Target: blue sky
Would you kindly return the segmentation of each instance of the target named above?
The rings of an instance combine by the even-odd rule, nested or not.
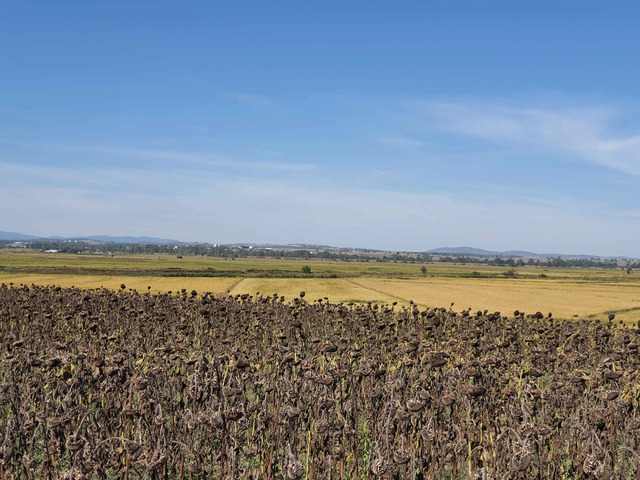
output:
[[[631,2],[358,2],[186,2],[50,1],[5,1],[0,26],[0,229],[40,235],[147,235],[197,241],[295,243],[300,242],[404,250],[466,245],[490,249],[523,249],[545,252],[640,256],[640,99],[638,95],[640,31],[640,6]]]

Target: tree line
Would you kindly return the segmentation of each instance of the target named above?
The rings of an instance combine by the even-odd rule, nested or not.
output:
[[[23,242],[29,249],[42,251],[55,250],[61,253],[78,254],[96,253],[157,254],[169,254],[179,256],[208,256],[224,258],[248,258],[252,257],[282,259],[316,259],[341,261],[427,263],[435,262],[452,263],[484,264],[495,266],[521,267],[528,266],[598,268],[621,268],[617,260],[611,259],[530,258],[526,259],[513,257],[484,257],[461,255],[432,256],[426,253],[392,252],[356,251],[338,251],[302,249],[253,248],[230,246],[216,246],[205,244],[149,244],[65,242],[48,240]],[[640,268],[640,261],[628,261],[623,268],[636,269]],[[0,241],[0,247],[7,247],[15,242],[7,241]]]

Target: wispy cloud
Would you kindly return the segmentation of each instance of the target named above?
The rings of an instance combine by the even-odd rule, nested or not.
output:
[[[212,153],[196,153],[170,150],[117,147],[98,145],[81,145],[33,142],[17,142],[0,140],[4,143],[22,144],[22,146],[55,149],[62,151],[113,156],[135,160],[142,160],[152,162],[163,161],[182,166],[186,164],[203,168],[208,167],[216,167],[235,170],[252,170],[302,173],[311,171],[317,168],[316,164],[293,162],[276,162],[259,159],[263,157],[269,157],[280,156],[282,152],[274,150],[264,150],[254,149],[247,151],[245,155],[252,158],[237,157]]]
[[[208,127],[203,126],[199,125],[189,125],[186,127],[193,131],[200,133],[208,133],[211,129]]]
[[[258,241],[278,243],[305,242],[395,249],[418,250],[439,246],[468,244],[494,250],[518,249],[556,252],[638,255],[635,240],[640,236],[640,203],[631,193],[640,183],[640,134],[619,128],[624,110],[583,106],[569,108],[529,103],[454,101],[412,101],[409,108],[385,105],[390,114],[354,118],[352,141],[344,142],[345,133],[321,129],[306,132],[302,145],[269,151],[270,144],[224,145],[218,149],[207,142],[196,144],[172,139],[154,144],[113,140],[100,144],[30,142],[26,140],[8,140],[0,157],[0,221],[3,229],[31,233],[37,224],[43,234],[85,234],[108,231],[114,234],[150,235],[189,240]],[[531,158],[528,169],[518,170],[521,158]],[[556,182],[544,182],[557,172],[565,176]],[[614,170],[603,172],[587,164],[600,164]],[[576,182],[570,189],[565,186],[575,174]],[[590,193],[604,183],[600,196]],[[520,180],[534,171],[531,181]],[[287,145],[285,138],[272,145]]]
[[[125,157],[152,160],[165,160],[175,162],[197,164],[204,166],[218,167],[240,169],[250,169],[303,172],[312,170],[317,167],[312,164],[277,162],[257,160],[249,160],[239,159],[228,156],[171,151],[163,150],[154,150],[123,148],[101,147],[84,147],[87,151],[100,152]],[[271,156],[275,152],[271,151],[254,151],[250,152],[257,156],[266,155]]]
[[[378,139],[379,142],[385,145],[401,150],[413,150],[425,146],[426,142],[410,138],[389,136],[385,136]]]
[[[530,202],[521,198],[508,198],[497,193],[492,197],[433,190],[425,192],[381,191],[377,189],[312,184],[310,179],[300,177],[293,181],[247,177],[222,178],[213,172],[195,171],[182,174],[176,179],[173,173],[147,169],[75,169],[68,166],[43,170],[32,166],[15,166],[8,168],[4,163],[0,168],[7,174],[0,179],[0,205],[11,206],[0,208],[3,228],[31,233],[35,224],[43,234],[82,235],[106,231],[114,234],[157,235],[187,240],[214,241],[260,241],[277,243],[304,242],[410,250],[424,250],[441,245],[473,244],[483,248],[496,249],[520,249],[611,254],[632,254],[632,241],[613,245],[606,235],[592,235],[593,231],[614,231],[622,239],[637,238],[640,233],[637,212],[630,211],[622,218],[611,218],[596,211],[578,211],[565,204]],[[126,189],[117,188],[124,183]]]
[[[267,96],[249,93],[229,93],[224,95],[225,98],[232,102],[247,105],[254,107],[267,109],[276,107],[277,103]]]
[[[511,106],[507,104],[479,102],[439,102],[417,101],[410,105],[426,115],[437,129],[479,139],[495,142],[525,145],[531,148],[559,151],[570,154],[575,159],[590,162],[635,175],[640,175],[640,133],[635,135],[626,135],[614,132],[613,123],[622,116],[622,113],[610,108],[566,107],[544,108]]]

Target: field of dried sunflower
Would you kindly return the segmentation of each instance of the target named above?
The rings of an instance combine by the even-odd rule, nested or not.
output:
[[[640,470],[640,354],[640,330],[613,323],[557,321],[539,312],[499,312],[331,303],[327,299],[309,300],[303,294],[289,302],[277,294],[216,297],[194,291],[158,294],[98,289],[1,285],[0,296],[0,478],[299,479],[387,478],[392,479],[499,479],[638,478]]]

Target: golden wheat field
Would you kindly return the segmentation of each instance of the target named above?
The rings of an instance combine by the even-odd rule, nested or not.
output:
[[[524,279],[474,279],[438,278],[386,281],[382,279],[367,279],[356,279],[354,282],[366,288],[411,300],[420,305],[429,306],[455,304],[457,308],[469,308],[473,309],[488,308],[510,314],[516,309],[531,313],[542,309],[546,313],[551,312],[559,318],[587,317],[604,319],[610,312],[616,312],[617,318],[633,321],[640,319],[640,290],[636,284],[609,283],[594,283],[579,281],[563,281]]]

